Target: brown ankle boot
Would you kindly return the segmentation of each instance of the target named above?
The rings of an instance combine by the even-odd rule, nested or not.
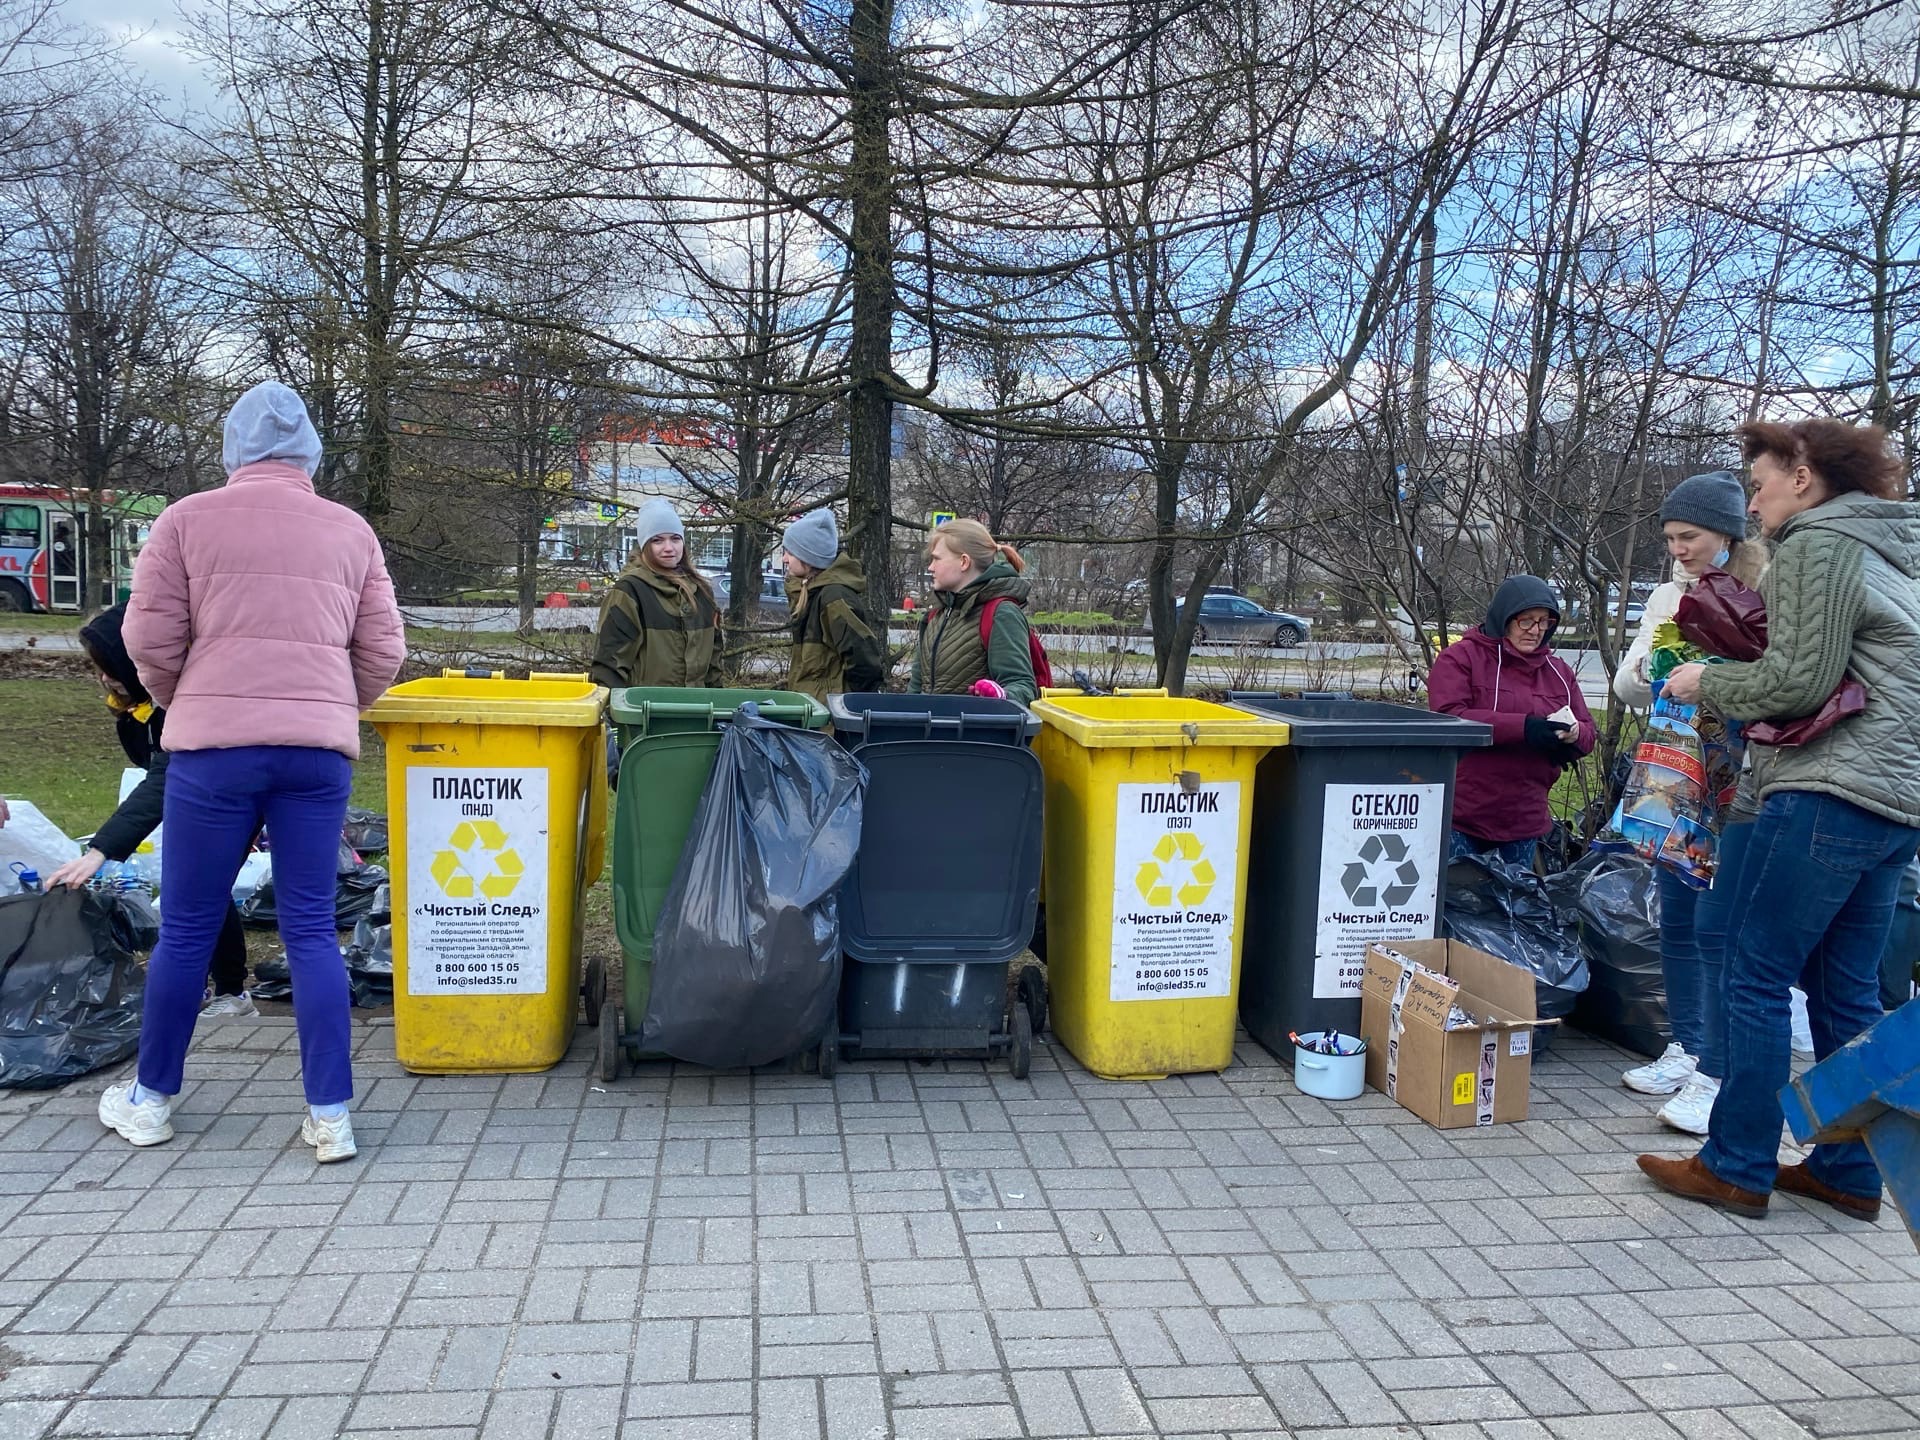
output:
[[[1767,1194],[1741,1189],[1721,1180],[1703,1164],[1697,1155],[1684,1160],[1642,1155],[1638,1159],[1639,1168],[1663,1189],[1682,1198],[1703,1202],[1749,1218],[1763,1218],[1767,1212],[1769,1198]]]
[[[1877,1197],[1869,1199],[1840,1191],[1815,1177],[1803,1163],[1781,1167],[1776,1182],[1777,1190],[1824,1203],[1849,1217],[1869,1222],[1878,1220],[1882,1201]]]

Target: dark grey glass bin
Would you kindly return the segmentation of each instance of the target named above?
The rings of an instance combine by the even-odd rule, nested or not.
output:
[[[1229,692],[1228,704],[1291,725],[1289,743],[1271,751],[1258,764],[1248,862],[1248,891],[1240,980],[1240,1016],[1249,1033],[1277,1057],[1291,1059],[1289,1032],[1359,1029],[1361,1007],[1357,986],[1349,993],[1327,994],[1326,971],[1339,958],[1352,966],[1365,938],[1430,938],[1440,933],[1448,837],[1459,752],[1491,744],[1491,727],[1426,710],[1374,701],[1290,698],[1264,692]],[[1329,826],[1329,786],[1363,791],[1369,808],[1382,812],[1382,819],[1335,816]],[[1430,916],[1413,924],[1395,919],[1394,900],[1430,880],[1434,893]],[[1386,815],[1396,804],[1425,800],[1439,786],[1439,814]],[[1342,849],[1330,868],[1323,853],[1331,830],[1341,830]],[[1323,909],[1323,874],[1336,902]],[[1362,809],[1363,793],[1355,793],[1352,808]]]
[[[843,968],[840,1047],[843,1055],[1007,1056],[1019,1075],[1026,1071],[1034,1032],[1044,1015],[1044,986],[1037,971],[1010,988],[1009,965],[1031,942],[1037,910],[1044,784],[1038,760],[1023,743],[923,738],[862,744],[858,755],[869,771],[859,852],[840,893]],[[1022,1003],[1009,1003],[1015,987]]]

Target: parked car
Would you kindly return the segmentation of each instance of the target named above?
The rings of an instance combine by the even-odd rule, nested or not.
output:
[[[754,618],[756,625],[785,624],[791,616],[784,589],[784,575],[777,571],[762,573],[757,606]],[[723,612],[727,608],[730,598],[730,578],[725,572],[703,571],[713,586],[717,604]]]
[[[1311,636],[1311,622],[1305,617],[1268,610],[1239,595],[1208,593],[1202,597],[1196,639],[1200,642],[1248,642],[1285,647],[1300,646]]]

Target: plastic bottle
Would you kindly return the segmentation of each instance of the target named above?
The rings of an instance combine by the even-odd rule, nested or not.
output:
[[[24,894],[35,893],[44,893],[44,886],[37,871],[27,867],[19,861],[11,862],[11,867],[17,877],[19,892]]]

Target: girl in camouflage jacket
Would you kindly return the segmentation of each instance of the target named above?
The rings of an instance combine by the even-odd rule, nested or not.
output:
[[[828,694],[873,692],[882,689],[886,670],[886,649],[859,609],[868,584],[860,565],[842,550],[833,512],[824,507],[804,515],[786,529],[782,542],[793,644],[788,688],[824,700]]]
[[[637,514],[644,541],[610,589],[602,607],[596,647],[589,674],[593,683],[615,689],[635,686],[713,688],[721,684],[721,658],[718,608],[711,585],[689,562],[681,520],[666,501],[655,498],[641,507]]]

